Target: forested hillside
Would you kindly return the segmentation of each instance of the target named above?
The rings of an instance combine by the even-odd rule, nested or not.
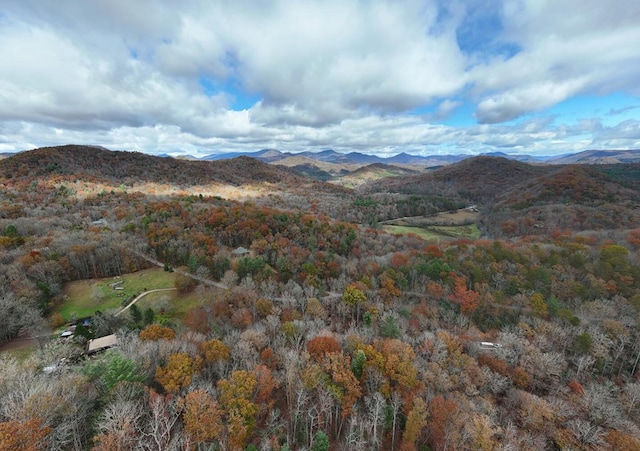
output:
[[[443,450],[640,449],[640,329],[640,236],[635,166],[535,166],[489,157],[468,160],[426,174],[374,181],[353,190],[306,179],[245,157],[222,162],[183,161],[87,147],[69,146],[30,151],[0,161],[0,343],[7,345],[28,334],[35,340],[27,353],[0,350],[0,449],[71,450],[175,449],[268,450]],[[177,308],[164,299],[143,309],[100,309],[69,338],[59,337],[68,327],[61,312],[69,307],[70,282],[89,285],[105,278],[116,288],[118,277],[158,264],[174,277],[178,303],[189,301],[189,308]],[[426,241],[414,234],[396,235],[383,232],[377,223],[382,220],[452,211],[473,205],[484,237]],[[116,334],[118,346],[86,357],[86,340]],[[102,299],[98,292],[89,295],[99,306]]]
[[[500,238],[512,238],[530,235],[546,236],[563,230],[574,231],[622,229],[635,228],[640,218],[640,211],[637,207],[640,203],[640,173],[636,164],[605,165],[596,166],[584,165],[531,165],[502,158],[482,156],[468,159],[432,172],[411,177],[389,178],[361,187],[361,191],[370,196],[385,198],[391,193],[400,193],[412,199],[414,205],[429,205],[435,199],[445,198],[456,201],[458,206],[478,204],[483,214],[482,223],[484,231],[488,236]],[[438,208],[410,210],[406,215],[434,213]]]

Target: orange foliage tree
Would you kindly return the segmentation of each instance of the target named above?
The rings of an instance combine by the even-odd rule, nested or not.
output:
[[[323,366],[324,370],[328,372],[331,377],[331,382],[328,388],[341,403],[342,410],[341,414],[342,418],[346,418],[351,413],[355,403],[360,397],[362,393],[360,384],[351,370],[351,360],[349,356],[341,352],[328,354]]]
[[[183,325],[192,330],[201,333],[206,334],[210,329],[207,312],[203,307],[197,307],[189,310],[185,316],[183,320]]]
[[[389,389],[398,389],[405,399],[405,401],[419,391],[422,385],[418,377],[418,372],[414,364],[416,356],[413,348],[409,345],[397,339],[385,339],[379,345],[381,354],[384,358],[384,372],[389,380],[390,384],[387,388],[387,397],[391,394]]]
[[[156,369],[156,378],[166,391],[174,393],[189,385],[194,374],[200,370],[202,359],[198,355],[195,359],[185,353],[170,354],[167,364]]]
[[[211,363],[219,361],[225,361],[229,360],[230,356],[230,347],[225,344],[221,341],[217,339],[213,339],[202,343],[201,348],[206,363]]]
[[[185,396],[184,405],[183,419],[185,431],[192,439],[195,443],[202,444],[211,442],[213,440],[218,440],[223,432],[222,419],[222,412],[217,403],[210,394],[203,390],[195,390],[190,392]]]
[[[42,420],[34,418],[23,422],[17,421],[0,422],[0,451],[33,451],[47,448],[48,444],[46,440],[47,436],[51,433],[52,428],[48,426],[43,426]]]
[[[156,340],[166,339],[170,340],[175,338],[176,335],[174,330],[168,327],[157,324],[152,324],[143,329],[140,333],[140,339],[143,340],[158,341]]]

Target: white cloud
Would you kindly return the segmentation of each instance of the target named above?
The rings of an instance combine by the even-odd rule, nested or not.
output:
[[[536,111],[552,106],[566,99],[580,91],[585,84],[584,79],[575,79],[559,83],[554,83],[549,81],[519,88],[515,88],[488,98],[479,103],[476,112],[476,117],[480,123],[495,123],[508,121],[529,112]]]
[[[467,153],[502,149],[558,153],[590,138],[599,145],[637,145],[633,123],[610,128],[555,124],[546,111],[560,102],[584,92],[594,96],[617,92],[640,96],[640,26],[640,3],[633,1],[505,1],[484,14],[479,2],[447,4],[437,0],[418,0],[362,2],[299,0],[184,1],[177,5],[173,0],[97,0],[90,2],[48,2],[25,0],[3,4],[0,14],[0,121],[0,149],[17,150],[36,146],[76,142],[157,153],[174,152],[204,153],[272,147],[293,151],[325,147],[381,153],[453,151]],[[482,125],[458,128],[430,123],[444,119],[462,106],[476,108],[476,118]],[[241,111],[233,111],[234,98],[257,98],[255,104]],[[504,43],[520,50],[515,55],[495,50]],[[513,123],[533,112],[545,117]],[[412,113],[423,108],[436,112],[420,117]],[[466,52],[460,51],[458,39],[464,33]]]
[[[640,77],[640,26],[640,2],[619,0],[611,2],[571,0],[561,2],[524,0],[519,2],[504,2],[504,23],[506,27],[505,37],[515,43],[522,49],[520,53],[506,60],[496,59],[472,69],[476,92],[483,98],[478,105],[477,117],[480,122],[500,122],[516,118],[524,114],[554,105],[577,94],[588,92],[600,94],[606,94],[620,90],[638,94],[640,90],[637,81]]]

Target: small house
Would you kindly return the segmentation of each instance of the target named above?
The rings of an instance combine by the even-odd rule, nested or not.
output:
[[[250,250],[247,249],[241,246],[235,249],[231,252],[234,257],[243,257],[248,255],[249,253],[250,255]]]

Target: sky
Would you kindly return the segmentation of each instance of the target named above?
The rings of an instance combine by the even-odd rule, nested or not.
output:
[[[636,0],[294,0],[135,0],[1,0],[0,5],[0,153],[73,143],[155,154],[203,156],[212,154],[272,148],[288,152],[334,150],[341,152],[354,151],[388,157],[403,152],[420,155],[503,152],[508,154],[557,155],[592,149],[640,149],[640,2]]]

